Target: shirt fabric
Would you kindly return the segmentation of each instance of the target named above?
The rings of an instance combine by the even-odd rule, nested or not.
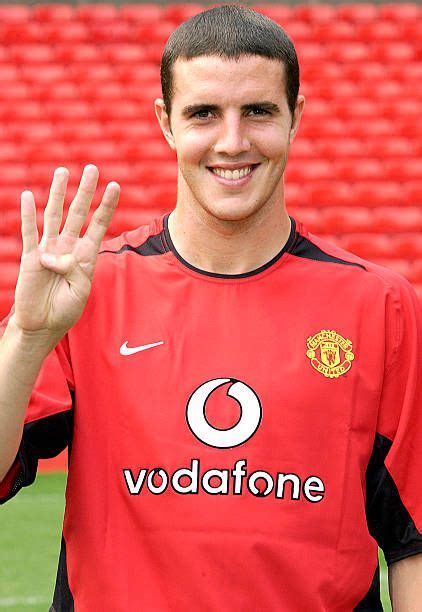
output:
[[[177,254],[168,230],[168,214],[102,244],[89,300],[81,318],[46,359],[31,397],[19,453],[0,489],[4,502],[35,479],[38,459],[53,456],[69,445],[69,468],[61,555],[52,610],[128,612],[134,610],[223,612],[267,610],[293,612],[381,611],[377,543],[383,548],[388,563],[422,552],[421,419],[422,328],[420,307],[412,287],[395,273],[361,259],[309,234],[303,225],[291,219],[291,232],[283,251],[262,267],[246,274],[224,275],[200,271]]]

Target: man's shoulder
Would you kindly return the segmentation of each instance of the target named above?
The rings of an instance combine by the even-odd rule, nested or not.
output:
[[[155,236],[160,236],[163,231],[163,220],[165,215],[161,215],[152,218],[150,221],[136,228],[124,232],[117,236],[102,241],[99,253],[100,260],[105,255],[120,255],[129,252],[138,252],[142,255],[142,246],[153,240]]]
[[[402,276],[393,270],[382,265],[364,259],[345,249],[338,246],[331,241],[309,232],[299,221],[298,228],[299,244],[293,249],[293,254],[322,262],[343,264],[351,272],[350,279],[355,278],[357,283],[361,283],[371,285],[383,289],[388,293],[393,292],[414,291],[409,282]]]

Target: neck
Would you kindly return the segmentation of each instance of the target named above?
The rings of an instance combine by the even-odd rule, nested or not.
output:
[[[243,274],[254,270],[267,263],[279,253],[288,240],[291,227],[290,220],[284,206],[284,197],[272,203],[268,202],[258,211],[245,219],[237,220],[229,220],[219,219],[198,206],[189,206],[179,201],[169,217],[169,231],[176,250],[188,263],[204,271],[221,274]]]

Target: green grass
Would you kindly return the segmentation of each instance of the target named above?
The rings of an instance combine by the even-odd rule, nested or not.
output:
[[[14,611],[28,610],[46,612],[52,600],[59,552],[63,517],[65,480],[65,475],[60,473],[39,474],[35,483],[30,487],[26,488],[6,504],[0,507],[0,609]],[[392,612],[389,601],[384,560],[381,553],[380,557],[382,572],[381,581],[383,590],[382,597],[385,611]]]

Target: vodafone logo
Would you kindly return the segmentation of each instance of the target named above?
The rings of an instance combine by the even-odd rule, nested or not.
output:
[[[188,465],[176,466],[160,465],[156,467],[148,467],[136,466],[123,468],[122,471],[127,491],[131,496],[138,496],[142,493],[155,496],[170,493],[181,495],[226,495],[240,496],[248,494],[258,498],[267,498],[271,496],[278,500],[288,500],[292,502],[304,500],[313,504],[321,502],[325,496],[325,482],[315,474],[300,474],[290,471],[269,472],[261,467],[251,470],[246,457],[237,459],[229,466],[223,467],[219,465],[210,469],[201,468],[201,457],[193,457]],[[191,393],[186,405],[186,421],[191,432],[202,444],[219,449],[228,449],[242,445],[254,435],[260,425],[262,418],[262,408],[259,398],[253,389],[243,382],[232,378],[216,378],[204,382]],[[214,427],[207,418],[207,403],[212,404],[212,396],[215,392],[221,395],[214,398],[224,413],[226,400],[229,417],[231,407],[229,403],[236,400],[240,408],[240,416],[233,426],[226,428]],[[223,394],[224,390],[217,391],[226,384],[226,399]]]
[[[228,378],[217,378],[205,382],[192,393],[187,404],[186,415],[188,426],[197,439],[209,446],[224,449],[236,447],[242,444],[252,437],[258,428],[262,418],[262,408],[258,397],[252,388],[239,380]],[[208,421],[205,413],[207,401],[216,389],[231,382],[226,395],[236,400],[239,404],[241,411],[240,420],[232,427],[224,430],[213,427]]]

